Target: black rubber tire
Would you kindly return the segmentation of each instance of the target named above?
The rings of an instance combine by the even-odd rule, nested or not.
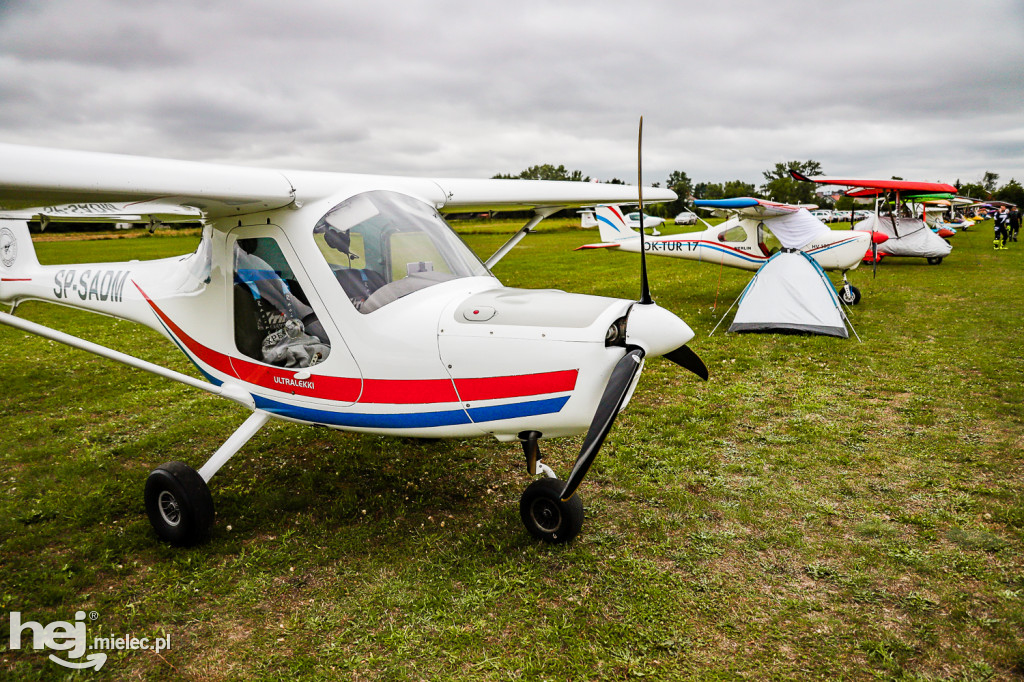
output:
[[[855,305],[861,301],[861,292],[857,287],[850,285],[850,292],[851,296],[847,296],[845,287],[839,287],[839,297],[841,301],[847,305]]]
[[[943,257],[928,257],[926,262],[930,265],[938,265],[942,263]]]
[[[564,503],[560,498],[565,482],[558,479],[542,478],[530,484],[521,496],[520,509],[521,518],[528,531],[534,538],[550,543],[568,543],[580,532],[583,523],[584,513],[582,502],[577,494]]]
[[[146,483],[144,496],[146,511],[157,535],[174,546],[189,546],[203,542],[208,536],[214,520],[214,506],[209,488],[198,472],[182,462],[172,461],[161,465],[150,474]]]

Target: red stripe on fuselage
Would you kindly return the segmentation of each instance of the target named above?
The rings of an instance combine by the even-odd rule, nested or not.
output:
[[[295,369],[283,369],[242,358],[225,355],[203,345],[188,335],[161,310],[133,280],[135,286],[168,329],[194,357],[210,367],[247,383],[277,391],[335,401],[383,404],[421,404],[503,399],[572,391],[575,386],[579,370],[567,370],[521,375],[458,379],[453,383],[451,379],[366,379],[313,375],[304,380],[295,380]]]
[[[574,389],[578,375],[578,370],[564,370],[537,374],[500,377],[455,379],[455,384],[460,397],[465,401],[498,399],[513,396],[521,396],[570,391]]]

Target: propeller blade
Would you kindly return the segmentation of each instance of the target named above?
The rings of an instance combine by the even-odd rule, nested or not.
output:
[[[644,208],[642,190],[643,185],[642,176],[642,136],[643,118],[641,115],[640,119],[638,137],[638,187],[640,234],[641,292],[639,304],[646,305],[653,303],[650,290],[647,272],[644,221]]]
[[[683,345],[663,355],[663,357],[669,360],[683,368],[695,374],[706,382],[709,378],[709,371],[705,364],[693,350],[686,345]]]
[[[888,235],[871,229],[871,249],[872,257],[873,279],[875,278],[877,272],[878,254],[878,245],[888,240]]]
[[[895,193],[895,202],[891,211],[890,216],[893,229],[896,238],[899,238],[898,225],[898,212],[900,208],[900,194],[898,190]]]
[[[604,392],[601,398],[577,460],[568,478],[561,495],[562,502],[572,498],[592,464],[624,403],[630,387],[641,368],[645,352],[639,348],[634,348],[625,354],[614,367]]]

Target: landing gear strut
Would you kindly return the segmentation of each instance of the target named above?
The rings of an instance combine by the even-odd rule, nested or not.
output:
[[[145,488],[144,498],[147,514],[158,536],[173,545],[188,546],[200,543],[208,537],[214,521],[214,507],[208,483],[213,476],[269,419],[269,413],[255,411],[198,471],[179,461],[168,462],[158,467],[148,477]]]
[[[520,516],[527,530],[534,538],[550,543],[568,543],[581,531],[584,515],[582,501],[577,493],[564,502],[561,498],[566,483],[557,478],[552,470],[540,461],[541,456],[538,441],[541,434],[535,430],[518,434],[523,446],[528,472],[535,476],[539,469],[545,477],[536,480],[527,487],[520,499]]]
[[[843,279],[843,284],[839,289],[838,294],[841,301],[847,305],[856,305],[861,299],[861,294],[860,290],[849,283],[844,272]]]

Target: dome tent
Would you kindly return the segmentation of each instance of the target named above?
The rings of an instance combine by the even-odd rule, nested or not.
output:
[[[728,331],[755,333],[804,333],[848,338],[847,320],[835,289],[822,268],[807,253],[794,249],[783,249],[772,256],[755,274],[739,297],[737,312]]]

